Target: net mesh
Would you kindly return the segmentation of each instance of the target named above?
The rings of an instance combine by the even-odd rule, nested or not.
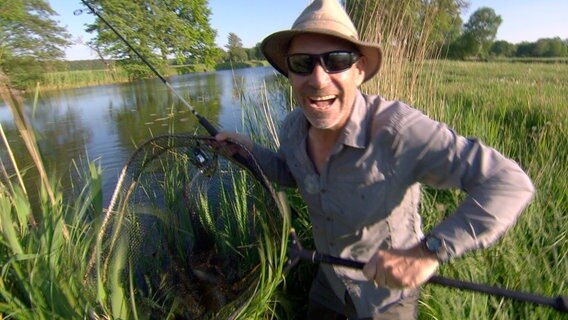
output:
[[[261,279],[268,269],[277,268],[285,258],[282,245],[285,241],[285,217],[282,203],[248,150],[241,148],[248,156],[247,170],[231,158],[223,157],[214,146],[214,138],[187,134],[178,134],[157,137],[145,142],[136,150],[123,169],[107,211],[102,221],[95,248],[88,265],[86,278],[107,279],[117,255],[128,256],[123,271],[143,301],[150,297],[154,306],[175,299],[184,318],[201,318],[223,314],[227,317],[235,317],[258,293]],[[160,316],[158,308],[148,307],[153,316]],[[123,242],[126,248],[120,249]]]

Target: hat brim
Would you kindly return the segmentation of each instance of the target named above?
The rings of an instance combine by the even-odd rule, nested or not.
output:
[[[365,42],[357,40],[336,32],[325,29],[315,30],[287,30],[274,33],[265,38],[261,45],[261,49],[268,62],[280,73],[287,77],[288,75],[288,69],[286,61],[286,55],[290,44],[293,38],[300,34],[318,34],[331,36],[345,40],[354,44],[359,49],[359,53],[366,57],[365,72],[364,82],[369,80],[379,71],[382,60],[382,52],[378,44]]]

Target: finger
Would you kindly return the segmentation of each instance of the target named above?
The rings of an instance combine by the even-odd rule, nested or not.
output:
[[[363,269],[363,273],[365,277],[369,280],[375,280],[377,265],[376,266],[377,263],[374,255],[373,257],[369,262],[364,265]]]
[[[395,289],[403,288],[404,286],[401,280],[401,279],[398,278],[393,276],[389,276],[385,274],[385,285],[386,287]]]
[[[390,280],[391,278],[387,275],[388,274],[384,272],[382,273],[381,274],[381,280],[380,282],[382,286],[389,288],[391,288],[392,282]]]
[[[218,141],[225,141],[230,138],[230,134],[227,132],[223,132],[225,131],[221,132],[219,132],[216,136],[215,134],[215,139]]]

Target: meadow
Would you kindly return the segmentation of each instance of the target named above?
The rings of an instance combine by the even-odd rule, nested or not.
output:
[[[568,183],[568,66],[563,64],[481,63],[465,62],[441,62],[438,66],[434,85],[422,94],[435,97],[432,105],[416,105],[432,117],[447,123],[458,132],[466,136],[476,136],[518,162],[532,179],[537,191],[532,203],[507,235],[491,249],[468,255],[441,268],[440,273],[447,276],[500,286],[522,291],[554,296],[568,293],[568,205],[566,194]],[[550,309],[490,297],[431,286],[427,286],[423,294],[421,319],[560,319],[564,316]],[[450,211],[461,195],[450,192],[439,192],[429,191],[425,199],[425,225],[432,225]]]
[[[462,135],[477,137],[518,162],[532,178],[537,190],[534,200],[508,234],[490,249],[468,254],[441,267],[438,274],[448,277],[551,296],[568,295],[568,198],[565,194],[568,186],[568,64],[513,63],[426,61],[417,72],[395,66],[383,68],[376,82],[364,86],[363,90],[408,102],[434,119],[445,122]],[[100,169],[94,162],[78,175],[75,195],[64,194],[48,171],[43,178],[40,209],[33,210],[25,187],[20,176],[28,169],[5,163],[2,168],[13,168],[0,172],[0,259],[2,266],[0,277],[0,317],[8,319],[149,318],[148,308],[166,318],[173,318],[183,306],[178,299],[153,296],[140,298],[131,278],[118,271],[124,268],[126,257],[119,254],[108,270],[108,281],[83,282],[103,211],[100,196]],[[259,285],[252,289],[240,318],[284,319],[302,316],[314,267],[302,262],[284,277],[278,259],[283,248],[271,247],[270,234],[265,234],[262,247],[273,253],[269,260],[261,253],[265,267],[258,277]],[[419,319],[561,319],[566,316],[550,308],[427,284],[422,290]],[[278,88],[267,88],[261,97],[243,96],[245,118],[253,137],[265,144],[277,146],[277,114],[294,106],[284,79]],[[450,213],[463,196],[460,192],[425,188],[422,207],[425,230]],[[305,245],[310,246],[310,228],[305,207],[295,192],[289,191],[289,200],[296,213],[292,222]],[[399,83],[388,83],[389,73],[399,72],[403,81],[415,83],[411,86],[390,90]],[[36,170],[41,170],[41,151],[33,147],[34,139],[23,133],[36,160]],[[282,99],[266,99],[267,95],[281,94]],[[237,210],[246,211],[250,206],[241,204]],[[246,190],[235,178],[237,190]],[[12,98],[4,92],[2,96],[5,100]],[[3,138],[7,151],[9,146]]]

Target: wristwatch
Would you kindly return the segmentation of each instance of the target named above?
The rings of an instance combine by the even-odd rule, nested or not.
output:
[[[441,263],[447,261],[449,257],[448,256],[447,249],[444,241],[436,236],[434,235],[427,235],[422,241],[423,247],[429,252],[433,253]]]

